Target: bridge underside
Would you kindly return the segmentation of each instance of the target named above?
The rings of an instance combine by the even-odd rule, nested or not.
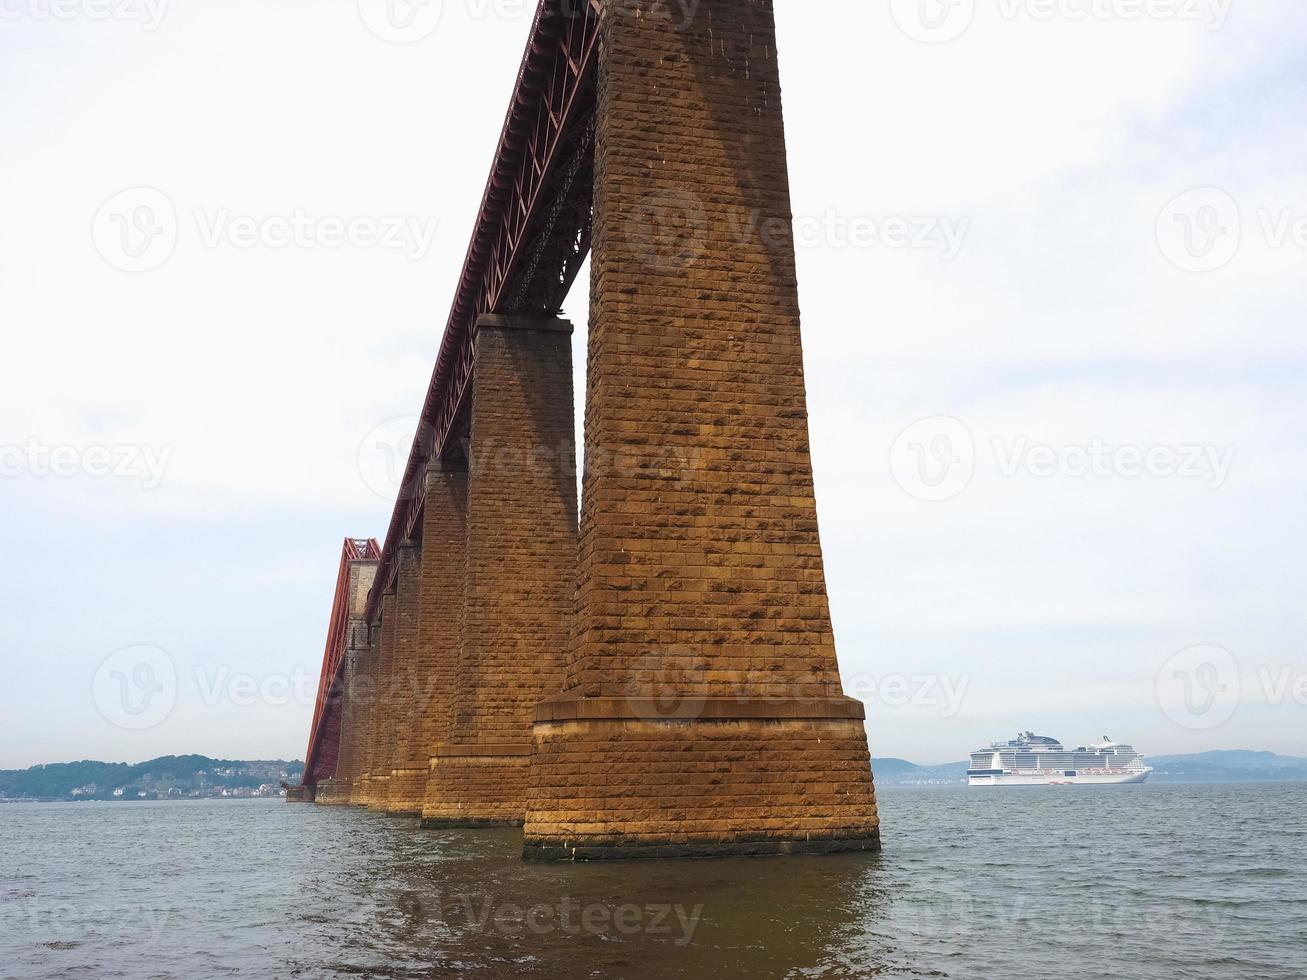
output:
[[[343,564],[370,570],[349,580],[347,606],[361,610],[340,650],[329,645],[306,782],[316,785],[318,802],[363,805],[434,827],[524,825],[526,857],[575,859],[875,849],[879,827],[861,704],[842,693],[828,605],[813,489],[774,17],[771,0],[705,0],[690,11],[652,0],[541,0],[384,550]],[[570,324],[557,315],[581,263],[593,251],[582,507],[577,509]]]

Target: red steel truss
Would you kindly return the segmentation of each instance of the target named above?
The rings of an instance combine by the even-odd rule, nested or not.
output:
[[[382,596],[394,581],[398,547],[415,534],[425,494],[425,472],[431,459],[461,454],[459,443],[466,426],[465,409],[473,371],[472,329],[480,315],[515,313],[557,314],[590,248],[592,217],[594,99],[600,0],[540,0],[435,366],[387,536],[367,613],[369,622],[376,622]]]
[[[346,539],[343,546],[314,714],[305,761],[304,785],[315,785],[321,779],[331,777],[335,772],[339,746],[340,722],[341,668],[349,646],[350,592],[351,567],[357,561],[377,561],[382,557],[377,539]]]

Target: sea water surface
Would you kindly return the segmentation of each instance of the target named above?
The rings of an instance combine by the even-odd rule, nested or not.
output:
[[[519,860],[520,833],[500,831],[434,832],[365,811],[257,801],[0,805],[0,978],[320,977],[627,978],[658,980],[735,977],[1212,980],[1300,980],[1307,975],[1307,784],[1248,785],[880,790],[885,851],[878,855],[535,866]]]

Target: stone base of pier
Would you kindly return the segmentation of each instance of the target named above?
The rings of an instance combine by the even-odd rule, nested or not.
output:
[[[315,803],[326,806],[342,806],[349,805],[352,788],[349,783],[333,779],[331,780],[322,780],[317,784],[316,791],[312,798]]]
[[[422,813],[422,826],[429,829],[522,826],[525,818],[531,751],[530,744],[480,744],[439,746],[430,766],[427,797]]]
[[[370,809],[377,810],[384,812],[389,801],[389,785],[391,776],[374,775],[367,778],[367,785],[364,798],[362,803]]]
[[[400,817],[413,817],[420,816],[423,809],[429,770],[415,764],[393,771],[390,778],[386,808],[388,815]]]
[[[585,860],[874,851],[880,848],[879,824],[861,702],[848,698],[681,699],[676,703],[631,698],[553,699],[542,704],[537,712],[523,856],[537,860]]]

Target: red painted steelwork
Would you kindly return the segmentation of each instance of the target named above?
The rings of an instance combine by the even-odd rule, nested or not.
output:
[[[346,539],[343,546],[314,714],[305,761],[304,785],[312,785],[334,774],[339,748],[340,722],[340,670],[349,646],[350,592],[351,569],[354,563],[361,561],[380,561],[381,554],[377,539]]]
[[[395,579],[397,548],[415,534],[425,494],[425,471],[431,459],[460,454],[465,405],[473,371],[473,328],[479,316],[489,313],[557,314],[589,250],[592,218],[594,86],[597,62],[599,0],[540,0],[532,29],[440,349],[389,528],[366,617],[375,623],[382,596]]]

